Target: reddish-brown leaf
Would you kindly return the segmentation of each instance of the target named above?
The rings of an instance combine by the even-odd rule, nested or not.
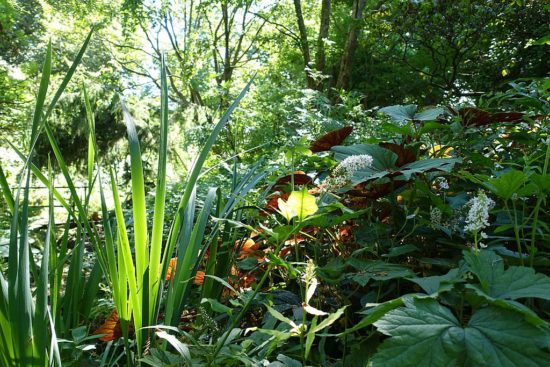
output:
[[[340,145],[351,133],[353,130],[353,126],[348,126],[332,131],[322,136],[313,142],[310,146],[310,150],[314,153],[326,151],[330,150],[334,146]]]
[[[479,126],[489,124],[491,121],[491,113],[477,108],[463,108],[458,111],[458,113],[464,126]]]
[[[380,147],[387,149],[395,153],[398,157],[396,163],[396,167],[400,167],[406,164],[411,163],[417,160],[415,153],[410,149],[406,148],[402,145],[400,145],[393,143],[379,143]]]
[[[458,111],[458,113],[464,126],[481,126],[488,125],[492,123],[517,123],[526,121],[526,117],[530,117],[532,119],[538,119],[542,117],[541,115],[531,116],[527,116],[526,114],[519,112],[497,112],[493,113],[476,108],[463,108]]]
[[[284,176],[278,179],[273,188],[277,190],[278,189],[292,182],[292,175],[293,177],[295,186],[296,185],[308,185],[313,183],[313,180],[309,175],[301,173],[295,173],[293,174]]]

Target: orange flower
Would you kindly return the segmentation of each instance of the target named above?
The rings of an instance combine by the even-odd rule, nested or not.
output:
[[[205,272],[203,271],[197,271],[197,272],[194,279],[194,284],[197,285],[202,285],[204,282],[205,276]]]
[[[241,246],[241,241],[236,241],[235,246],[236,250],[240,247],[239,259],[243,259],[250,256],[253,256],[260,246],[260,242],[256,244],[251,238],[248,238]]]
[[[105,342],[114,340],[122,337],[122,333],[119,316],[117,311],[118,310],[114,309],[109,316],[105,321],[98,329],[94,331],[93,335],[106,334],[98,339]]]
[[[165,279],[168,281],[171,279],[172,275],[175,275],[176,268],[177,262],[177,258],[171,258],[169,264],[166,275]]]

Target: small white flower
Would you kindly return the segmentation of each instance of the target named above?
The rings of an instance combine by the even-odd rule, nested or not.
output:
[[[494,207],[495,203],[493,200],[486,196],[486,194],[481,190],[478,195],[474,198],[470,199],[466,205],[470,208],[467,216],[465,221],[466,223],[464,230],[468,232],[476,233],[489,225],[489,211]]]
[[[440,226],[441,226],[442,214],[441,210],[439,208],[435,207],[431,209],[430,215],[430,219],[432,228],[434,228]]]
[[[449,189],[449,185],[448,182],[445,177],[438,177],[437,176],[436,181],[438,185],[440,190],[447,190]]]
[[[356,171],[367,168],[371,166],[373,162],[372,156],[365,154],[361,155],[356,155],[350,156],[345,159],[338,165],[334,171],[335,176],[339,175],[348,176],[350,179]]]
[[[373,162],[372,156],[365,154],[360,155],[353,155],[346,158],[341,162],[338,165],[334,170],[332,176],[325,181],[327,188],[340,188],[345,186],[350,183],[354,173],[360,170],[365,169],[371,166]]]

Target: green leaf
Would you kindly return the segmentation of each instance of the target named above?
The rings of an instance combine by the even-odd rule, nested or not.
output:
[[[546,326],[549,324],[542,319],[532,310],[526,306],[516,301],[496,298],[491,297],[484,292],[475,285],[471,284],[466,284],[465,288],[472,291],[476,296],[480,297],[486,301],[489,305],[493,305],[501,308],[516,312],[517,313],[523,315],[524,319],[528,322],[535,326]]]
[[[439,107],[428,109],[418,113],[416,113],[417,109],[417,105],[411,104],[409,105],[397,105],[385,107],[380,109],[379,112],[383,113],[391,117],[395,121],[399,123],[403,123],[407,121],[417,120],[422,121],[426,121],[435,120],[439,116],[445,112],[444,108]]]
[[[413,104],[408,105],[399,105],[389,106],[379,109],[378,113],[379,112],[383,113],[391,117],[395,122],[403,123],[414,119],[415,113],[417,109],[417,105]]]
[[[296,327],[296,324],[291,320],[283,315],[278,311],[271,307],[267,307],[268,312],[276,319],[292,327]]]
[[[411,244],[405,244],[405,245],[393,247],[389,252],[388,254],[383,254],[382,257],[396,257],[413,252],[417,251],[420,249],[416,246]]]
[[[316,213],[318,209],[314,195],[309,194],[306,188],[304,188],[300,191],[293,191],[286,202],[280,199],[278,201],[279,206],[281,214],[289,221],[294,217],[298,217],[299,221],[303,221],[307,217]]]
[[[414,115],[414,119],[416,120],[425,121],[435,120],[441,115],[445,112],[445,109],[440,107],[436,107],[436,108],[427,109],[421,112]]]
[[[340,336],[346,335],[371,325],[377,321],[390,311],[399,307],[403,305],[405,296],[395,299],[379,304],[370,304],[368,309],[359,313],[366,315],[361,321],[354,326],[348,329],[339,335]]]
[[[431,171],[436,171],[451,172],[455,164],[461,162],[461,159],[453,158],[436,158],[432,159],[426,159],[413,162],[402,166],[399,170],[405,180],[409,180],[413,174],[420,174]]]
[[[383,342],[373,359],[373,367],[423,367],[440,366],[491,367],[495,366],[504,367],[538,367],[547,366],[550,355],[544,348],[550,345],[550,337],[546,331],[526,323],[521,316],[513,312],[490,306],[482,309],[475,313],[466,327],[462,327],[451,311],[432,299],[414,299],[406,302],[406,306],[389,312],[374,324],[379,331],[391,337]]]
[[[318,317],[314,316],[311,322],[310,327],[306,336],[305,349],[305,356],[307,359],[309,355],[315,338],[315,334],[314,330],[317,325]]]
[[[298,361],[282,354],[279,354],[277,357],[277,361],[281,362],[283,366],[290,367],[302,367],[302,364]]]
[[[469,251],[464,251],[464,256],[465,260],[469,265],[472,272],[478,277],[483,291],[493,298],[509,299],[514,300],[520,298],[538,298],[550,300],[550,277],[543,274],[536,274],[533,268],[512,266],[504,271],[504,263],[503,259],[492,251],[484,250],[477,253]]]
[[[157,336],[162,339],[164,339],[169,342],[172,346],[186,361],[190,361],[191,359],[190,353],[188,348],[186,344],[183,343],[173,335],[169,334],[162,330],[158,330],[160,331],[156,331]]]
[[[350,258],[347,263],[359,271],[355,274],[351,275],[350,278],[361,286],[365,286],[371,279],[376,280],[388,280],[398,278],[403,278],[414,275],[412,271],[405,267],[399,265],[376,260],[370,260],[364,261],[353,258]]]
[[[493,193],[498,196],[504,200],[509,200],[515,193],[519,195],[520,193],[519,191],[526,182],[528,180],[528,176],[524,172],[516,170],[511,170],[495,178],[490,178],[487,183],[483,185]]]
[[[349,146],[336,146],[331,149],[335,152],[335,160],[342,161],[350,156],[357,155],[370,155],[373,159],[372,168],[377,171],[383,171],[397,168],[395,164],[398,158],[397,154],[388,149],[383,148],[377,145],[369,144],[357,144]]]
[[[212,310],[219,313],[231,315],[233,310],[229,307],[224,305],[218,301],[214,299],[203,299],[200,304],[206,303],[210,304]]]
[[[550,45],[550,35],[547,35],[533,42],[532,45],[541,45],[539,46],[546,45]]]
[[[464,281],[462,276],[464,272],[459,269],[452,269],[446,274],[442,276],[436,276],[413,278],[407,279],[419,285],[426,293],[430,295],[439,293],[444,285],[452,285],[456,283],[459,283]]]
[[[331,325],[337,320],[341,317],[347,307],[348,306],[344,306],[336,311],[336,312],[332,313],[320,323],[314,327],[311,328],[312,332],[316,333],[322,330]]]

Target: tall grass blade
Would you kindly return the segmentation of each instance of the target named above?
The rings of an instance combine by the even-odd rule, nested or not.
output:
[[[163,269],[167,269],[167,263],[174,249],[179,233],[182,220],[181,214],[188,203],[190,197],[195,188],[197,180],[210,151],[222,130],[228,123],[231,115],[249,89],[254,79],[253,77],[243,89],[239,95],[224,114],[219,121],[211,133],[192,167],[183,195],[178,205],[178,209],[170,230],[168,242],[163,259]]]
[[[54,217],[54,212],[53,191],[49,189],[48,196],[48,224],[42,257],[39,279],[37,283],[35,316],[34,321],[34,334],[40,360],[45,360],[50,339],[47,330],[44,326],[49,323],[48,316],[48,293],[49,265],[50,247],[52,247],[52,238],[55,224]],[[53,174],[50,160],[48,158],[48,176],[53,183]]]
[[[205,234],[206,225],[210,216],[211,211],[216,198],[217,189],[211,188],[206,196],[203,207],[194,226],[187,246],[183,247],[178,250],[178,262],[176,272],[176,280],[169,285],[174,286],[173,299],[166,302],[174,307],[166,311],[166,319],[170,321],[170,325],[176,326],[179,321],[181,312],[185,306],[184,301],[184,297],[192,282],[190,281],[194,274],[198,257],[201,252],[204,253],[203,241]]]
[[[137,287],[138,291],[142,297],[148,297],[148,291],[143,288],[145,274],[149,265],[148,241],[147,226],[147,219],[145,199],[145,190],[141,152],[138,135],[136,129],[133,119],[125,105],[121,102],[123,115],[127,130],[131,164],[131,172],[132,202],[134,225],[134,245],[137,282]],[[142,310],[144,314],[148,314],[148,310]]]
[[[165,57],[161,57],[161,111],[160,134],[160,143],[157,174],[157,179],[155,199],[153,223],[150,254],[149,283],[150,287],[149,298],[149,306],[158,305],[157,299],[160,283],[160,269],[165,208],[166,186],[166,170],[168,151],[168,88],[166,74]],[[153,318],[157,311],[155,307],[150,307],[148,322],[151,326],[154,322]]]
[[[91,191],[92,189],[93,175],[93,171],[95,159],[95,146],[94,142],[95,132],[95,124],[94,117],[90,102],[85,86],[82,86],[85,107],[88,125],[88,156],[87,163],[88,185],[88,190]]]
[[[136,341],[138,349],[138,356],[141,356],[142,338],[142,316],[141,289],[138,289],[136,278],[136,270],[133,260],[124,217],[113,170],[110,170],[111,180],[111,187],[114,199],[116,220],[117,224],[118,250],[119,254],[118,258],[119,274],[118,284],[120,288],[119,290],[121,293],[126,291],[126,280],[130,294],[130,303],[127,305],[122,305],[122,309],[119,310],[121,319],[124,317],[126,322],[130,322],[130,316],[133,310],[136,333]],[[124,272],[120,271],[124,268]]]
[[[0,164],[0,188],[2,191],[3,196],[8,206],[10,213],[13,213],[14,207],[14,200],[10,188],[3,170]]]

